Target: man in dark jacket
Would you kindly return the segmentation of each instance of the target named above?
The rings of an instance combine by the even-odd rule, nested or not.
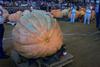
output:
[[[100,2],[96,3],[96,10],[95,8],[96,12],[96,26],[98,29],[99,31],[100,29],[100,3],[98,3]]]
[[[4,24],[3,26],[4,22],[3,11],[2,6],[0,6],[0,59],[7,58],[7,57],[4,52],[3,49],[3,41],[4,29]]]

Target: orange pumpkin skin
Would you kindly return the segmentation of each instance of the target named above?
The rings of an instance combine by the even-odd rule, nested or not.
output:
[[[83,11],[79,11],[81,16],[84,16],[85,14],[85,12]]]
[[[52,13],[53,17],[58,18],[62,18],[63,15],[60,9],[54,9],[56,10],[51,10],[51,15]]]
[[[18,14],[21,18],[22,14],[22,11],[17,11],[16,14]]]
[[[68,18],[68,13],[70,10],[70,8],[62,10],[62,14],[63,16],[67,16]]]
[[[56,21],[54,21],[54,19],[52,17],[49,19],[53,20],[52,22],[47,22],[46,20],[46,16],[45,18],[46,14],[45,16],[37,13],[38,14],[34,13],[36,14],[32,14],[31,17],[21,17],[19,24],[18,22],[17,24],[13,30],[14,46],[15,50],[21,55],[27,58],[31,58],[35,57],[33,58],[44,57],[49,56],[57,52],[61,47],[63,42],[63,38],[62,33],[59,27],[59,26]],[[31,30],[29,30],[31,29],[26,27],[28,26],[26,25],[31,24],[30,27],[32,27]],[[27,18],[25,19],[22,18]]]
[[[9,15],[8,19],[10,20],[8,21],[18,21],[22,15],[22,12],[19,11],[15,13]]]
[[[78,10],[80,11],[84,11],[85,13],[86,9],[83,7],[82,7]]]
[[[10,17],[8,18],[10,22],[11,21],[17,21],[18,19],[18,18],[15,13],[8,16]]]

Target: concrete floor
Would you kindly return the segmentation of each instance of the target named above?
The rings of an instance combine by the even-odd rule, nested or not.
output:
[[[66,45],[68,52],[70,53],[74,56],[74,60],[71,64],[64,66],[67,67],[100,67],[100,50],[99,52],[100,48],[100,32],[97,31],[95,27],[95,24],[88,25],[84,25],[81,23],[71,24],[64,22],[60,22],[60,25],[62,30],[64,34],[64,42]],[[0,67],[15,67],[13,62],[12,62],[10,58],[8,59],[0,60]],[[12,27],[8,25],[6,27],[5,39],[6,38],[10,39],[8,38],[11,36],[10,32],[11,34]],[[11,46],[12,42],[11,44],[11,40],[4,40],[4,44],[5,50],[7,50],[9,53],[10,49],[8,46]]]
[[[99,33],[91,34],[83,36],[78,36],[80,35],[76,36],[65,36],[65,41],[64,41],[66,44],[66,48],[67,46],[68,52],[70,52],[73,56],[74,54],[74,62],[73,63],[66,66],[67,67],[100,67],[100,31]],[[68,39],[70,40],[67,40]]]

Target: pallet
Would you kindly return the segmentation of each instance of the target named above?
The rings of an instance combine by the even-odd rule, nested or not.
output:
[[[73,57],[70,53],[66,53],[68,54],[66,55],[61,58],[59,58],[59,61],[53,62],[50,64],[45,63],[43,60],[37,60],[37,62],[39,65],[39,67],[62,67],[72,62],[73,62]]]

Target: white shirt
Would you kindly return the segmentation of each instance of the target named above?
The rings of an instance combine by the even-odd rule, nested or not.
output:
[[[76,14],[76,9],[74,7],[72,10],[72,14]]]
[[[86,12],[86,14],[91,14],[91,10],[89,9],[87,9]]]

